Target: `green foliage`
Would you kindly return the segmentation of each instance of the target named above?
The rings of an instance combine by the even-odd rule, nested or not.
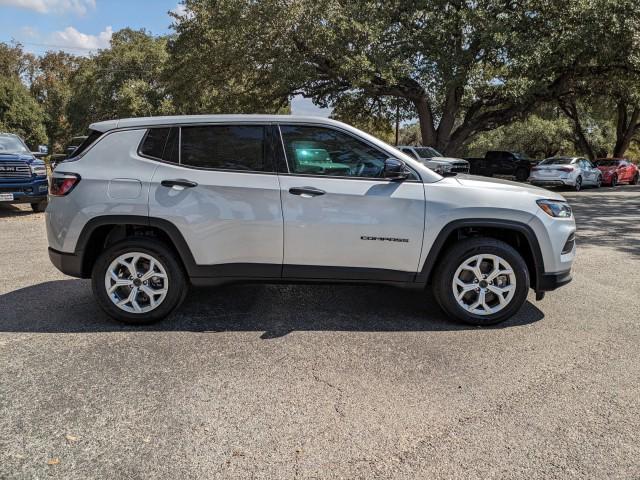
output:
[[[422,143],[433,145],[447,153],[457,152],[475,135],[522,118],[544,102],[565,94],[575,80],[634,69],[630,60],[638,51],[634,41],[620,41],[619,34],[629,25],[638,25],[640,6],[634,0],[524,0],[516,3],[496,0],[408,2],[400,0],[381,2],[342,2],[338,0],[266,0],[258,2],[246,0],[184,0],[186,13],[173,23],[177,34],[171,43],[171,90],[178,105],[188,105],[189,110],[240,111],[272,111],[299,92],[321,105],[338,107],[358,96],[387,106],[386,118],[392,118],[398,100],[406,106],[403,115],[419,119]],[[632,54],[620,54],[620,44]]]
[[[44,111],[44,122],[49,142],[50,152],[61,151],[70,140],[74,133],[68,120],[68,108],[73,92],[70,82],[71,77],[77,69],[80,59],[72,55],[62,52],[48,52],[34,62],[36,67],[30,89],[32,93]]]
[[[35,99],[31,96],[29,91],[16,76],[10,77],[0,77],[0,131],[10,132],[21,136],[31,148],[36,148],[37,145],[46,143],[47,139],[46,133],[42,122],[43,112]]]
[[[536,115],[532,115],[526,119],[479,135],[466,146],[464,156],[483,156],[488,150],[504,150],[525,153],[532,158],[546,158],[556,155],[569,155],[575,153],[572,137],[572,130],[567,118],[546,119]]]
[[[173,113],[175,109],[162,81],[163,74],[168,56],[166,37],[154,37],[144,30],[134,30],[126,28],[115,33],[112,38],[110,48],[99,51],[95,56],[80,61],[79,66],[71,78],[71,84],[74,94],[70,100],[69,109],[69,120],[74,134],[81,132],[92,122],[114,118],[160,115]]]

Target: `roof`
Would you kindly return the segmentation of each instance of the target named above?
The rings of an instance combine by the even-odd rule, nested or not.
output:
[[[90,129],[102,132],[121,128],[144,127],[179,124],[225,123],[228,122],[239,123],[243,122],[250,123],[274,123],[278,122],[295,123],[309,123],[320,124],[345,125],[341,123],[324,117],[284,115],[251,115],[234,114],[230,115],[194,115],[172,116],[162,116],[116,119],[94,123],[90,125]]]

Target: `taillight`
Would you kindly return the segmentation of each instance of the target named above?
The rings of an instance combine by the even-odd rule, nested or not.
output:
[[[75,187],[81,179],[80,175],[68,173],[60,173],[52,177],[49,190],[50,195],[55,196],[64,196],[70,193]]]
[[[563,172],[567,172],[568,173],[573,171],[573,168],[569,167],[563,167],[558,169]]]

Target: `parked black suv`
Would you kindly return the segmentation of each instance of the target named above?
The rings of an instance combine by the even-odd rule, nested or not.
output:
[[[484,158],[465,158],[470,164],[470,174],[488,176],[499,175],[514,176],[517,181],[525,181],[529,177],[531,168],[537,164],[538,162],[523,154],[505,151],[488,151]]]

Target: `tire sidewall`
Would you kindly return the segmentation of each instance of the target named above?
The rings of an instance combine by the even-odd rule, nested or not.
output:
[[[171,251],[160,242],[152,239],[140,240],[125,240],[108,247],[98,258],[94,264],[92,271],[92,288],[95,296],[102,309],[111,317],[117,320],[132,324],[146,324],[158,321],[166,317],[181,304],[187,294],[187,285],[186,278],[181,266],[174,258]],[[111,263],[121,255],[134,251],[148,254],[161,263],[167,275],[169,288],[166,297],[158,307],[150,312],[139,314],[127,312],[115,306],[109,297],[105,287],[105,274]]]
[[[521,255],[511,246],[501,241],[488,238],[464,240],[454,246],[446,253],[439,265],[434,284],[436,298],[445,313],[465,323],[476,325],[492,325],[503,321],[515,315],[520,309],[526,300],[530,283],[530,276],[525,262]],[[479,254],[493,254],[502,258],[510,264],[516,277],[516,291],[509,305],[495,314],[483,316],[473,314],[463,309],[457,302],[454,296],[452,288],[453,277],[461,264],[469,258]]]
[[[529,176],[529,172],[524,168],[520,168],[516,170],[516,172],[515,177],[517,181],[521,181],[522,182],[526,181]]]
[[[576,180],[575,184],[574,189],[576,192],[580,191],[582,188],[582,177],[579,176]]]

